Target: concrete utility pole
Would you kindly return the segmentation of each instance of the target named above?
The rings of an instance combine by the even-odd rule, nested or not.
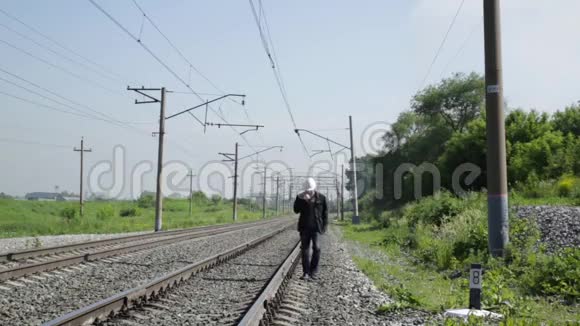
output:
[[[338,177],[337,175],[335,179],[336,195],[336,219],[340,218],[339,217],[340,211],[340,200],[339,202],[340,196],[340,191],[339,186]]]
[[[80,216],[84,216],[84,212],[83,191],[83,180],[84,156],[84,152],[92,152],[92,149],[84,149],[84,137],[81,137],[81,142],[80,149],[74,148],[73,151],[80,152],[80,181],[79,202],[80,206],[79,210]]]
[[[204,127],[204,132],[207,125],[215,125],[207,122],[207,109],[209,104],[223,99],[229,97],[241,97],[245,98],[246,95],[240,94],[225,94],[221,96],[168,116],[165,115],[165,100],[166,90],[164,87],[160,88],[147,88],[143,87],[139,88],[135,88],[127,87],[127,90],[134,91],[149,99],[144,101],[139,101],[135,100],[135,104],[159,103],[161,104],[159,125],[159,132],[156,133],[159,137],[158,161],[156,195],[155,220],[155,231],[161,231],[162,227],[162,206],[163,202],[162,185],[163,151],[165,128],[165,120],[171,119],[186,113],[190,114],[194,118]],[[191,111],[206,106],[206,121],[204,122],[200,121]],[[161,91],[161,99],[156,98],[146,93],[148,91]],[[262,125],[241,125],[217,124],[219,127],[228,125],[231,126],[250,126],[257,130]],[[244,101],[242,99],[242,105],[244,105]]]
[[[234,174],[232,178],[233,178],[233,220],[236,221],[237,217],[237,188],[238,166],[239,157],[238,159],[239,144],[236,141],[235,146],[235,152],[233,153],[219,153],[217,154],[224,156],[226,159],[222,161],[224,161],[225,162],[234,162]]]
[[[279,180],[279,174],[276,178],[276,209],[275,207],[276,215],[280,214],[279,213]]]
[[[341,209],[340,207],[341,215],[341,221],[345,220],[344,219],[344,164],[341,164],[341,179],[340,198],[340,203]]]
[[[358,199],[357,178],[357,174],[356,161],[354,145],[353,131],[352,122],[352,116],[349,116],[349,124],[350,140],[351,162],[351,166],[353,178],[353,202],[354,214],[352,218],[352,224],[360,224],[360,220],[358,206]]]
[[[235,144],[234,169],[233,184],[233,221],[237,221],[237,188],[238,168],[238,148],[239,146],[237,142]]]
[[[135,88],[127,87],[127,90],[134,91],[149,99],[150,100],[141,101],[135,100],[135,104],[139,104],[160,103],[159,131],[155,133],[159,137],[158,142],[158,157],[157,166],[156,189],[155,214],[155,223],[154,230],[157,232],[162,230],[162,199],[163,201],[162,187],[163,152],[165,129],[165,97],[166,91],[165,87],[159,88]],[[161,91],[161,96],[160,100],[146,93],[148,91]]]
[[[163,178],[162,180],[163,160],[163,152],[165,129],[165,89],[163,86],[161,89],[160,112],[159,125],[158,138],[159,136],[158,149],[158,155],[156,185],[156,195],[155,218],[155,231],[162,231],[162,213],[163,201],[162,186]]]
[[[291,180],[289,183],[289,189],[288,204],[288,208],[291,214],[293,211],[293,200],[292,191],[292,187],[293,185]]]
[[[503,89],[501,43],[500,9],[499,0],[484,0],[484,25],[485,59],[486,109],[487,153],[487,176],[488,198],[488,242],[490,253],[494,256],[503,256],[509,240],[507,175],[506,162],[505,125],[503,103]]]
[[[187,176],[190,178],[190,184],[189,203],[189,215],[191,218],[192,212],[192,205],[193,187],[193,177],[196,176],[191,169],[190,172]]]
[[[267,179],[266,178],[267,168],[265,164],[264,168],[263,189],[262,207],[263,213],[263,219],[267,218],[266,217],[266,183]]]

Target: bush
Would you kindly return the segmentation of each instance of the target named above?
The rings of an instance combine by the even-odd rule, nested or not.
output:
[[[217,212],[221,210],[221,208],[216,206],[209,206],[204,209],[204,212]]]
[[[75,219],[77,210],[75,208],[71,207],[67,207],[63,209],[62,209],[60,213],[61,216],[68,222],[69,222]]]
[[[149,208],[154,206],[155,202],[153,195],[141,195],[137,201],[137,203],[138,207],[143,208]]]
[[[129,207],[131,208],[125,208],[121,209],[119,213],[120,217],[133,217],[138,215],[138,209],[134,207]]]
[[[528,265],[521,269],[524,274],[520,277],[521,281],[530,292],[535,295],[554,295],[563,297],[570,303],[578,302],[580,295],[580,249],[576,248],[565,248],[551,255],[541,253],[531,254],[527,257],[527,261]]]
[[[462,210],[462,199],[455,197],[448,192],[444,191],[435,196],[426,198],[410,205],[406,208],[404,213],[410,225],[413,226],[420,222],[430,225],[441,226],[445,218],[454,217]]]
[[[200,204],[207,203],[208,199],[206,195],[201,191],[195,191],[192,195],[192,201],[195,203]]]
[[[211,196],[211,200],[214,205],[219,205],[222,201],[222,197],[220,195],[216,194],[215,194]]]
[[[574,188],[574,178],[570,177],[564,177],[557,185],[557,191],[559,196],[562,197],[567,197],[571,196]]]
[[[105,205],[107,206],[100,207],[96,214],[97,219],[98,219],[102,220],[107,218],[112,217],[115,215],[115,211],[114,207],[110,205]]]

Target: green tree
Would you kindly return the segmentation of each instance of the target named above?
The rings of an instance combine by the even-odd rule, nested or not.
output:
[[[487,171],[486,166],[486,122],[484,117],[482,116],[469,123],[463,133],[455,132],[450,140],[446,143],[444,152],[438,160],[437,166],[441,169],[442,175],[442,185],[451,190],[452,175],[456,168],[465,163],[471,163],[477,165],[482,171],[482,175],[478,178],[467,188],[464,187],[465,190],[478,190],[486,186]]]
[[[412,110],[418,114],[429,117],[440,116],[453,131],[461,132],[467,125],[471,121],[479,116],[484,102],[484,81],[483,77],[475,73],[467,75],[458,73],[450,78],[444,79],[436,85],[429,86],[415,95],[411,103]]]
[[[506,118],[506,137],[510,143],[525,143],[541,137],[545,133],[550,132],[553,128],[547,113],[538,113],[537,111],[533,110],[526,112],[520,109],[516,109],[509,113]]]
[[[553,118],[554,128],[560,131],[565,135],[571,133],[576,136],[580,138],[580,100],[578,104],[567,107],[564,111],[560,111],[555,113]]]

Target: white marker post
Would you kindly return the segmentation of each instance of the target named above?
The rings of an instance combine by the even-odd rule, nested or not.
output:
[[[460,318],[467,321],[470,315],[471,316],[486,318],[490,318],[494,320],[499,320],[504,317],[500,314],[481,309],[481,300],[483,277],[481,264],[471,264],[469,279],[470,286],[469,303],[469,309],[448,309],[444,314],[445,317],[449,317]]]
[[[483,280],[482,275],[482,269],[481,264],[471,264],[470,273],[470,284],[469,307],[470,309],[474,309],[481,310],[481,302],[482,280]]]

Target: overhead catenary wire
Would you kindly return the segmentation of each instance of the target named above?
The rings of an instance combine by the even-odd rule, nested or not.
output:
[[[9,31],[28,41],[49,52],[69,62],[75,64],[95,73],[105,78],[112,80],[116,79],[106,74],[101,72],[94,68],[84,63],[74,59],[57,51],[56,51],[45,45],[22,33],[4,24],[0,23],[0,26]]]
[[[0,142],[9,143],[21,144],[30,145],[34,145],[47,147],[58,148],[64,148],[69,149],[72,147],[69,145],[55,144],[36,141],[22,140],[20,139],[8,138],[0,137]]]
[[[450,33],[453,28],[461,10],[465,2],[465,0],[461,0],[461,1],[451,22],[432,60],[426,74],[425,75],[421,83],[420,88],[424,87],[427,80],[430,75],[433,68],[446,42]]]
[[[483,18],[482,16],[482,20],[471,29],[467,36],[463,41],[455,54],[444,66],[444,67],[441,72],[440,77],[441,79],[447,71],[449,67],[460,55],[463,51],[467,45],[471,38],[480,27],[483,26]]]
[[[217,91],[222,93],[218,95],[224,95],[227,93],[219,87],[195,66],[183,53],[170,39],[159,27],[153,20],[144,10],[138,3],[137,0],[132,0],[135,6],[142,14],[145,20],[147,20],[153,27],[166,41],[170,46],[182,59],[188,66],[188,75],[187,86],[191,85],[190,84],[190,74],[192,69]],[[253,120],[250,116],[247,109],[243,107],[243,111],[246,117],[247,121],[251,124],[255,124]],[[235,100],[229,97],[228,100],[238,104],[241,104]],[[201,95],[203,94],[195,92],[197,93],[193,95]],[[139,39],[142,37],[140,35]]]
[[[124,125],[125,127],[132,128],[140,132],[143,130],[133,128],[130,124],[141,124],[156,123],[154,122],[139,122],[121,121],[113,117],[95,109],[94,109],[87,105],[71,99],[29,80],[22,77],[1,67],[0,68],[0,72],[2,72],[25,83],[43,91],[74,105],[85,109],[100,116],[105,120],[110,120],[110,121],[120,125]]]
[[[131,38],[135,41],[148,53],[171,74],[175,78],[180,82],[195,95],[197,96],[199,100],[204,101],[204,99],[178,74],[170,67],[141,40],[137,37],[124,26],[108,12],[97,3],[93,0],[87,0],[94,6],[110,20],[122,30]],[[210,105],[207,106],[214,112],[224,123],[229,124],[229,123],[225,117],[219,113]],[[251,148],[251,144],[249,143],[244,135],[240,135],[240,136]],[[239,132],[234,128],[236,127],[229,127],[239,135]]]
[[[46,108],[50,110],[57,111],[63,113],[72,115],[88,119],[99,120],[103,120],[105,119],[96,118],[80,113],[63,109],[42,103],[27,99],[23,97],[5,92],[0,90],[0,94],[22,101],[27,103]]]
[[[79,115],[91,119],[98,120],[112,123],[113,121],[98,117],[92,114],[87,113],[72,106],[49,97],[26,87],[13,82],[4,78],[0,77],[0,80],[4,82],[9,84],[45,99],[55,103],[62,106],[66,107],[75,112]],[[71,111],[66,111],[69,112]]]
[[[267,19],[262,5],[260,1],[260,14],[259,16],[253,1],[254,0],[249,0],[250,5],[254,19],[256,23],[265,53],[270,61],[272,70],[273,72],[284,103],[294,129],[298,129],[287,94],[285,86],[280,74],[276,58],[270,51],[270,47],[274,48],[271,40],[271,36],[268,31],[268,39],[265,37],[261,22],[261,17],[266,23]],[[301,136],[297,132],[297,135],[302,146],[304,153],[309,160],[311,160],[308,150]]]
[[[4,40],[0,39],[0,43],[2,43],[8,47],[12,48],[12,49],[24,54],[37,60],[51,67],[60,71],[77,79],[90,84],[94,86],[115,94],[123,95],[117,91],[104,86],[99,83],[87,78],[86,78],[58,65],[38,56],[11,43]]]
[[[157,122],[139,121],[122,121],[92,108],[86,105],[70,99],[4,69],[0,68],[1,71],[28,84],[70,103],[74,104],[74,106],[66,105],[72,111],[45,104],[4,92],[0,92],[2,95],[43,108],[62,113],[76,116],[84,119],[99,120],[150,137],[150,133],[144,130],[134,127],[135,124],[148,124]],[[82,55],[45,34],[11,14],[0,8],[0,12],[6,16],[24,26],[31,31],[45,39],[60,48],[82,59],[88,63],[113,76],[122,81],[127,79],[92,60]],[[54,68],[72,76],[79,80],[87,82],[95,86],[122,96],[126,95],[115,90],[109,89],[98,83],[74,73],[69,70],[37,56],[4,40],[0,40],[1,43]],[[169,138],[169,141],[179,147],[180,150],[190,156],[192,156],[191,151],[187,150],[175,140]],[[22,37],[42,47],[42,45],[23,34],[7,28]],[[99,115],[97,116],[83,111],[80,107]],[[49,48],[43,47],[58,56],[58,52],[49,50]],[[48,97],[37,93],[35,94],[50,100]],[[78,64],[83,65],[83,64],[75,60]],[[74,61],[70,57],[68,61]],[[24,88],[19,84],[18,88]],[[67,56],[59,55],[63,58]]]
[[[81,54],[74,50],[42,32],[15,16],[9,13],[5,9],[0,8],[0,12],[9,18],[17,22],[36,34],[47,40],[58,47],[82,59],[88,63],[113,76],[120,80],[126,80],[117,73],[111,70]]]

